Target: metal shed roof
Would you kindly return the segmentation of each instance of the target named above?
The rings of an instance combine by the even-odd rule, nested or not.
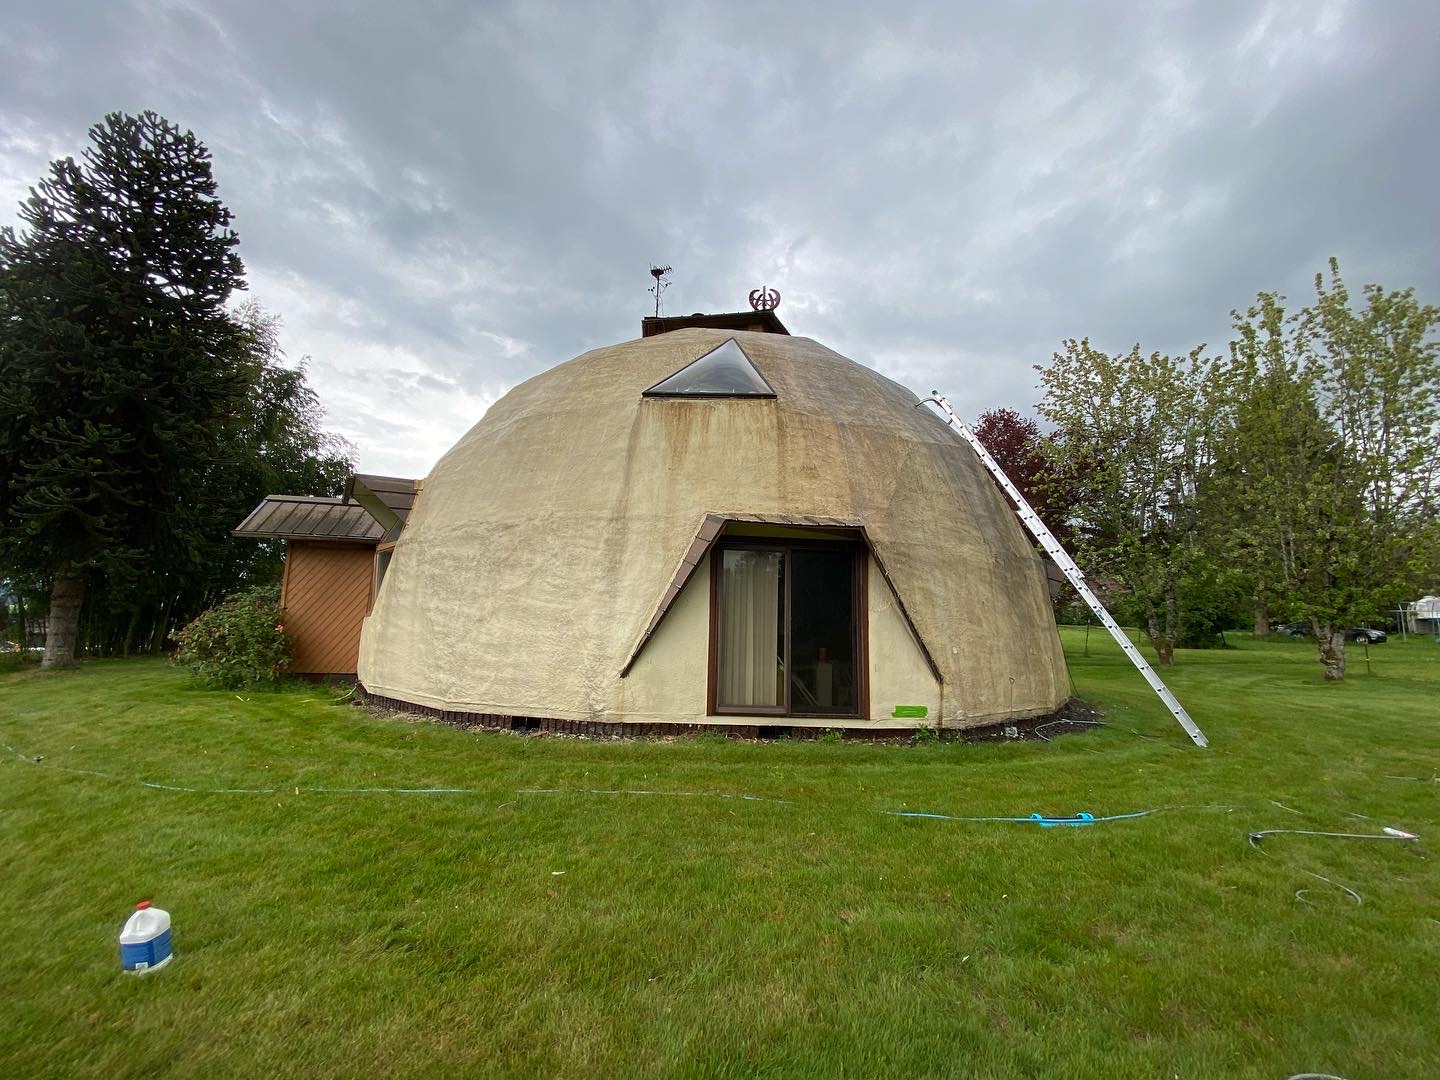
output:
[[[382,538],[383,527],[364,507],[356,503],[347,503],[339,498],[281,495],[269,495],[231,533],[238,537],[261,540],[270,539],[319,540],[375,544]]]

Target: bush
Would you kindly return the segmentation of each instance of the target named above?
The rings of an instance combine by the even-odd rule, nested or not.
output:
[[[911,736],[911,745],[922,746],[934,745],[939,742],[939,732],[935,727],[926,725],[913,729]]]
[[[1187,575],[1179,581],[1178,595],[1180,610],[1180,622],[1177,645],[1184,648],[1203,649],[1228,647],[1222,634],[1227,630],[1244,628],[1253,618],[1246,581],[1234,572],[1212,569],[1208,571]]]
[[[292,659],[291,642],[285,633],[277,585],[256,587],[233,595],[196,618],[179,633],[175,662],[190,669],[199,680],[209,686],[233,689],[276,684]]]

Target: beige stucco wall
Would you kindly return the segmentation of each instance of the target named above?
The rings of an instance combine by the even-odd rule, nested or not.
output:
[[[941,711],[941,684],[936,681],[890,590],[872,558],[868,568],[867,599],[869,632],[870,726],[885,728],[934,724]],[[896,706],[926,706],[929,715],[925,720],[897,719],[892,716]]]
[[[661,646],[685,604],[704,626],[707,592],[688,589],[626,680],[618,676],[706,513],[790,514],[862,520],[942,673],[944,722],[966,726],[1053,710],[1068,696],[1068,681],[1039,560],[977,457],[904,388],[808,339],[766,334],[688,329],[590,352],[514,388],[439,462],[420,492],[362,636],[359,675],[375,694],[448,709],[594,720],[681,720],[673,702],[704,700],[705,651],[676,640]],[[775,400],[644,400],[640,392],[730,337],[735,337],[778,394]],[[877,713],[896,704],[932,704],[911,694],[913,660],[886,624],[888,606],[871,606],[872,706]]]

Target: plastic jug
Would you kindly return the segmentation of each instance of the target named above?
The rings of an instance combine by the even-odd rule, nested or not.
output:
[[[172,958],[170,917],[168,913],[151,905],[149,900],[138,902],[135,912],[130,916],[120,934],[119,939],[121,964],[124,971],[141,974],[163,967]]]

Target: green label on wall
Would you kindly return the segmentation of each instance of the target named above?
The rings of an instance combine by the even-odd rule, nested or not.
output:
[[[928,715],[928,707],[923,705],[897,705],[892,714],[892,718],[902,718],[925,719]]]

